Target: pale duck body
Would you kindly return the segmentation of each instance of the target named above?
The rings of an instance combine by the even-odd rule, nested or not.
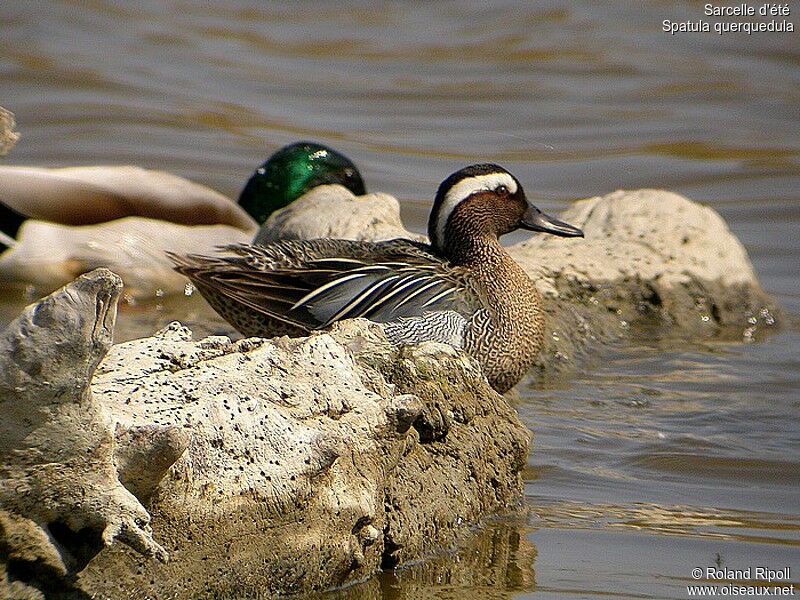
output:
[[[128,296],[143,298],[163,294],[183,293],[187,280],[175,272],[164,252],[167,248],[184,253],[211,252],[216,246],[250,241],[256,233],[260,222],[274,210],[283,207],[316,186],[333,183],[339,194],[366,193],[360,175],[349,159],[322,145],[301,141],[278,150],[256,170],[240,195],[239,203],[210,188],[169,173],[128,166],[101,166],[58,168],[0,166],[0,281],[7,285],[34,286],[39,293],[47,292],[94,268],[104,265],[122,276]]]

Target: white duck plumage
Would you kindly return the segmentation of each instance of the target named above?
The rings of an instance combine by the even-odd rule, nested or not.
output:
[[[213,189],[167,172],[131,166],[93,166],[58,168],[48,168],[21,166],[0,166],[0,202],[30,218],[72,225],[96,224],[131,216],[144,217],[188,225],[205,225],[222,224],[250,231],[258,226],[253,218],[234,201]]]
[[[141,299],[157,295],[179,293],[184,290],[187,279],[175,273],[164,251],[180,248],[192,252],[203,250],[208,251],[220,245],[251,240],[256,229],[244,230],[228,225],[184,225],[142,217],[128,217],[94,225],[72,226],[30,219],[23,224],[13,245],[0,255],[0,281],[17,286],[34,285],[38,294],[50,291],[97,267],[108,267],[123,278],[128,296]]]
[[[186,279],[174,272],[165,250],[186,254],[211,252],[217,245],[251,242],[258,229],[258,223],[248,212],[265,216],[318,185],[339,182],[361,193],[365,191],[359,173],[349,160],[331,149],[309,142],[300,142],[280,149],[256,170],[238,200],[248,211],[233,200],[210,188],[169,173],[130,166],[100,166],[57,168],[0,166],[0,203],[27,218],[12,238],[0,231],[0,241],[8,247],[0,256],[0,285],[34,285],[37,293],[44,293],[65,284],[84,272],[100,266],[108,267],[122,277],[129,295],[139,298],[183,292]],[[350,189],[342,186],[324,186],[340,190],[339,194],[352,196]]]
[[[15,238],[0,240],[10,247],[0,255],[0,280],[7,285],[33,285],[40,294],[49,291],[98,266],[108,267],[121,276],[131,296],[142,298],[161,293],[177,293],[184,289],[185,279],[174,275],[164,250],[181,247],[192,251],[209,250],[217,245],[252,239],[258,224],[231,199],[207,187],[168,173],[127,166],[100,166],[57,169],[1,166],[0,171],[0,202],[30,218],[23,223]]]

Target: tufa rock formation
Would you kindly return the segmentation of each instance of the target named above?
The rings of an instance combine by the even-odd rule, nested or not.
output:
[[[551,330],[538,361],[539,373],[566,367],[571,369],[595,343],[624,335],[632,328],[641,327],[661,337],[697,338],[722,335],[750,341],[757,331],[771,328],[781,316],[780,308],[761,288],[745,249],[716,211],[671,192],[647,189],[628,192],[621,191],[577,202],[561,215],[565,220],[582,228],[586,236],[584,240],[558,240],[548,236],[537,236],[510,248],[514,258],[524,266],[543,294],[550,317]]]
[[[92,374],[111,345],[117,302],[123,285],[118,277],[105,269],[90,273],[28,308],[0,335],[0,542],[0,563],[12,580],[19,578],[20,587],[31,579],[55,586],[69,586],[71,579],[99,549],[120,540],[143,555],[165,561],[168,553],[151,536],[149,515],[137,498],[120,483],[115,458],[115,443],[112,417],[94,397],[89,386]]]
[[[506,401],[487,386],[476,363],[446,346],[430,344],[398,349],[388,344],[379,327],[356,319],[304,338],[236,341],[221,336],[194,341],[189,330],[175,323],[152,337],[110,347],[119,279],[99,269],[30,307],[0,336],[0,596],[14,598],[50,596],[180,598],[290,594],[338,587],[367,578],[381,568],[409,563],[451,544],[483,516],[516,504],[530,435]],[[562,216],[585,230],[586,240],[560,240],[541,235],[510,249],[537,282],[549,313],[549,336],[537,363],[541,375],[574,365],[590,350],[639,326],[661,336],[754,335],[780,318],[780,312],[760,287],[744,249],[717,213],[673,193],[643,189],[579,201]],[[270,221],[279,234],[314,235],[300,221],[307,220],[330,236],[381,237],[400,226],[397,206],[376,196],[377,208],[364,211],[360,233],[335,217],[355,208],[303,198]],[[491,545],[523,561],[528,554],[520,541],[501,534]],[[489,593],[507,561],[483,581],[468,569],[447,575],[460,580],[471,577]],[[423,567],[407,576],[428,578]]]
[[[331,238],[376,241],[403,237],[420,240],[427,239],[404,229],[400,216],[400,206],[397,199],[385,193],[373,193],[362,196],[356,196],[342,186],[335,184],[316,187],[288,206],[273,213],[262,227],[255,239],[255,243],[263,244],[284,239],[302,239]]]
[[[487,385],[476,363],[446,346],[427,344],[398,350],[389,345],[378,327],[365,321],[344,322],[329,332],[298,339],[232,341],[222,336],[193,342],[190,331],[176,323],[152,337],[108,348],[120,281],[108,271],[98,269],[29,308],[5,331],[0,406],[4,416],[0,438],[4,467],[0,475],[0,545],[6,549],[1,560],[0,596],[24,597],[19,590],[76,596],[182,598],[284,594],[326,589],[366,578],[381,568],[406,562],[452,544],[460,533],[484,516],[515,504],[521,489],[520,473],[528,453],[529,434],[507,402]]]
[[[0,156],[3,156],[9,152],[19,138],[19,133],[14,131],[15,123],[13,114],[0,106]]]

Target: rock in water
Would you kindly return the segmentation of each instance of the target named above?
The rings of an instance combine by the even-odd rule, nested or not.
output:
[[[605,340],[625,334],[632,325],[643,324],[658,328],[659,335],[675,337],[707,337],[720,334],[748,340],[758,328],[769,329],[781,316],[781,309],[761,288],[745,249],[716,211],[672,192],[645,189],[634,191],[621,191],[576,202],[561,216],[585,231],[585,240],[560,240],[559,244],[544,236],[532,238],[510,249],[514,257],[536,282],[545,299],[551,326],[544,348],[537,361],[540,372],[574,364],[576,357]]]
[[[284,239],[304,239],[331,238],[376,241],[402,237],[412,239],[425,239],[421,236],[408,232],[403,226],[400,216],[400,206],[397,199],[385,193],[372,193],[357,197],[342,186],[336,185],[325,185],[316,187],[288,206],[272,214],[257,235],[254,243],[263,244]]]
[[[14,131],[15,122],[13,114],[2,107],[0,107],[0,156],[3,156],[9,152],[19,138],[19,134]]]
[[[154,541],[149,527],[150,517],[142,504],[120,483],[114,461],[114,440],[111,416],[94,398],[89,385],[93,372],[111,345],[117,302],[123,285],[118,277],[109,271],[101,269],[86,275],[28,308],[0,336],[0,518],[0,547],[6,548],[0,559],[0,568],[32,575],[39,571],[68,585],[68,576],[83,567],[99,550],[118,539],[148,557],[167,559],[166,551]],[[20,563],[39,566],[24,569]]]
[[[114,346],[98,366],[108,347],[119,283],[111,273],[98,270],[29,308],[0,338],[0,555],[7,577],[0,577],[0,592],[37,594],[52,582],[104,597],[193,597],[286,594],[325,589],[363,579],[381,567],[400,565],[452,544],[460,530],[517,501],[529,437],[512,407],[489,387],[475,362],[449,347],[432,343],[398,349],[388,344],[379,327],[357,319],[305,338],[231,341],[223,336],[193,342],[190,330],[175,323],[153,337]],[[551,329],[538,363],[542,371],[573,364],[576,355],[624,331],[630,323],[652,317],[677,335],[715,333],[734,326],[739,334],[775,321],[776,306],[760,288],[744,249],[715,212],[670,192],[642,190],[580,201],[564,217],[584,229],[586,240],[553,242],[537,237],[510,249],[545,294]],[[399,226],[395,206],[381,206],[374,222],[355,233],[334,216],[342,209],[320,202],[311,212],[325,235],[371,239]],[[148,560],[120,544],[107,545],[116,537],[144,555],[165,556],[153,537],[170,550],[170,563]],[[291,221],[293,204],[281,214]],[[315,234],[296,228],[296,236]]]
[[[111,273],[97,270],[29,308],[9,328],[2,339],[4,380],[0,395],[3,420],[0,451],[5,463],[0,490],[0,547],[12,548],[6,570],[12,585],[34,585],[41,590],[74,586],[83,593],[111,597],[252,596],[326,589],[362,579],[384,566],[410,561],[452,544],[459,534],[483,516],[514,504],[522,490],[520,473],[528,453],[529,434],[507,402],[489,387],[476,362],[444,345],[429,344],[398,350],[389,344],[378,326],[362,320],[339,323],[332,331],[298,339],[242,340],[214,337],[195,342],[187,329],[175,323],[153,337],[114,346],[98,367],[109,346],[119,282]],[[170,562],[160,563],[112,542],[115,537],[147,555],[165,556],[153,537],[170,550]]]

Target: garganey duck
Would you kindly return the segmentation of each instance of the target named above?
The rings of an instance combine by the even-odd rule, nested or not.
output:
[[[151,297],[157,293],[181,293],[187,281],[176,273],[163,251],[168,248],[186,253],[210,252],[217,245],[250,242],[267,216],[316,187],[326,185],[330,195],[348,196],[365,194],[364,182],[353,162],[331,148],[312,142],[299,142],[279,149],[253,173],[239,196],[238,203],[211,189],[172,174],[129,166],[103,166],[56,168],[0,166],[0,283],[34,286],[39,293],[49,291],[96,267],[105,266],[118,273],[126,284],[126,292],[133,297]]]
[[[434,340],[462,348],[479,361],[490,384],[501,393],[513,387],[531,366],[543,342],[544,324],[542,300],[533,282],[500,244],[499,237],[520,228],[568,237],[583,236],[582,230],[547,216],[528,201],[518,179],[495,163],[467,166],[448,177],[439,187],[428,223],[430,245],[405,239],[376,242],[327,239],[277,241],[266,245],[232,245],[212,256],[170,254],[178,271],[188,277],[220,315],[246,336],[303,335],[346,318],[363,317],[383,324],[388,338],[398,345]]]

